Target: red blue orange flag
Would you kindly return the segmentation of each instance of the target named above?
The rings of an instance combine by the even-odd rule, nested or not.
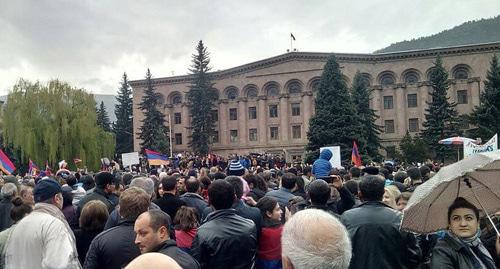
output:
[[[362,164],[361,156],[360,156],[357,145],[355,141],[353,141],[353,145],[352,152],[351,156],[352,162],[355,166],[361,166]]]
[[[5,173],[10,175],[11,174],[16,170],[16,168],[5,153],[0,149],[0,169]]]
[[[145,153],[146,153],[149,165],[169,165],[169,161],[167,156],[166,155],[162,155],[161,153],[146,149],[145,148]]]
[[[37,165],[30,159],[29,160],[29,165],[28,174],[32,175],[38,173],[36,172],[40,170],[39,169]]]

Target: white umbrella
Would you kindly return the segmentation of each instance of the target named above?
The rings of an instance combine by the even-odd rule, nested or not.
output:
[[[403,213],[403,218],[401,226],[402,229],[418,233],[430,233],[447,228],[448,224],[447,213],[448,208],[457,197],[462,197],[473,204],[489,217],[487,213],[494,213],[500,210],[500,151],[496,151],[486,153],[476,154],[456,163],[444,167],[435,175],[430,179],[421,185],[417,187]]]

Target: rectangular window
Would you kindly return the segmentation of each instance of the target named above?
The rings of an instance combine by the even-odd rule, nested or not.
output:
[[[230,130],[230,141],[233,142],[238,142],[238,130]]]
[[[257,119],[257,112],[256,107],[249,107],[248,110],[248,114],[249,120],[256,119]]]
[[[409,132],[418,132],[419,130],[419,119],[417,118],[410,118],[409,121]]]
[[[467,104],[468,102],[468,91],[466,90],[458,90],[457,93],[457,103],[460,104]]]
[[[279,138],[278,127],[270,127],[270,140],[278,140]]]
[[[177,145],[181,145],[182,143],[182,133],[175,133],[174,137],[175,139],[175,144]]]
[[[292,138],[295,139],[301,139],[301,125],[296,125],[292,126]]]
[[[219,133],[218,131],[214,131],[214,132],[211,138],[211,142],[214,143],[218,143],[219,141]]]
[[[278,117],[278,105],[274,104],[275,105],[270,105],[269,108],[269,116],[270,118],[274,118]]]
[[[211,112],[211,116],[215,123],[216,122],[218,121],[218,110],[212,110]]]
[[[230,120],[237,120],[237,109],[235,108],[230,108],[229,111],[229,116]]]
[[[257,133],[257,129],[255,128],[251,128],[253,129],[249,129],[249,141],[256,141],[258,140]]]
[[[292,116],[300,116],[300,103],[292,103],[291,106]]]
[[[385,120],[385,133],[393,133],[395,132],[394,121],[395,120]]]
[[[408,108],[418,107],[416,106],[418,106],[417,95],[418,94],[408,94],[407,97],[407,102]]]
[[[393,109],[393,96],[385,96],[383,97],[384,103],[384,109]]]
[[[181,113],[174,113],[174,124],[181,124]]]

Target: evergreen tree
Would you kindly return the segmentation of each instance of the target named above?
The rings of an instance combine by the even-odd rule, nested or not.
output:
[[[360,118],[357,114],[346,84],[342,77],[342,73],[335,57],[333,55],[328,59],[321,76],[320,83],[315,101],[315,113],[311,118],[309,128],[307,135],[309,142],[305,149],[309,151],[307,159],[311,160],[311,156],[318,157],[320,147],[331,145],[340,146],[341,152],[341,159],[345,162],[351,163],[351,153],[354,139],[357,143],[359,152],[365,154],[365,149],[366,141],[362,135],[363,129]]]
[[[103,101],[101,101],[100,105],[96,112],[97,114],[97,125],[101,127],[104,131],[108,132],[112,132],[110,120],[106,110],[106,108]]]
[[[429,149],[426,143],[421,137],[417,135],[413,139],[408,130],[400,143],[400,147],[403,157],[404,161],[410,164],[412,163],[425,162],[429,155]]]
[[[442,60],[439,55],[430,73],[430,81],[432,89],[429,94],[431,95],[431,102],[427,102],[428,106],[425,111],[425,120],[423,124],[424,128],[422,132],[422,136],[424,140],[434,153],[435,157],[443,162],[448,157],[452,155],[452,148],[448,145],[443,145],[438,143],[439,140],[453,136],[460,135],[458,114],[456,110],[456,103],[450,102],[447,94],[449,87],[448,74],[443,66]]]
[[[480,105],[475,107],[472,113],[468,118],[470,123],[474,124],[476,127],[471,130],[470,132],[473,138],[481,137],[482,141],[487,141],[495,134],[500,132],[500,67],[497,56],[495,54],[491,61],[490,68],[487,74],[485,84],[485,89],[483,93],[481,93],[480,100]]]
[[[115,109],[116,121],[113,127],[116,138],[116,153],[118,154],[125,153],[133,151],[133,107],[132,92],[131,88],[128,83],[127,75],[124,73],[120,88],[118,94],[116,98],[117,104],[115,105]]]
[[[211,139],[215,131],[215,120],[212,116],[211,112],[215,106],[215,102],[218,98],[217,93],[213,88],[213,84],[208,74],[210,60],[208,51],[201,40],[200,40],[196,48],[196,53],[192,55],[192,64],[190,71],[194,77],[187,95],[187,103],[190,111],[191,123],[191,140],[189,145],[194,153],[202,156],[208,154],[210,149]]]
[[[148,68],[146,75],[146,88],[140,104],[139,107],[144,113],[144,117],[141,121],[142,125],[138,134],[142,142],[140,144],[142,149],[148,149],[164,153],[169,151],[169,146],[168,129],[165,125],[165,116],[158,108],[163,102],[163,95],[155,91],[152,82],[152,76],[150,71]]]
[[[379,152],[380,144],[379,134],[381,133],[381,127],[374,122],[380,117],[376,115],[374,110],[369,107],[370,97],[372,90],[368,88],[368,86],[359,71],[354,76],[351,94],[353,103],[356,108],[357,113],[361,120],[361,124],[363,127],[363,132],[362,134],[367,145],[365,145],[368,159],[365,156],[366,161],[372,160],[377,161],[381,161],[381,156]]]

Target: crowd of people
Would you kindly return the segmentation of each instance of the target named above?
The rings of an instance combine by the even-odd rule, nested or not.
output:
[[[146,174],[120,171],[91,173],[71,172],[63,167],[53,176],[24,177],[4,176],[0,181],[1,190],[0,213],[0,268],[84,268],[88,269],[151,268],[255,268],[259,269],[346,268],[478,268],[494,269],[499,265],[500,239],[483,223],[478,210],[471,202],[459,197],[449,207],[447,214],[449,229],[430,234],[415,234],[400,229],[402,213],[414,191],[440,169],[433,163],[406,167],[390,163],[345,169],[333,169],[329,161],[332,153],[325,149],[312,166],[302,165],[287,165],[279,159],[259,157],[254,158],[236,157],[226,162],[212,157],[194,159],[151,170]]]

